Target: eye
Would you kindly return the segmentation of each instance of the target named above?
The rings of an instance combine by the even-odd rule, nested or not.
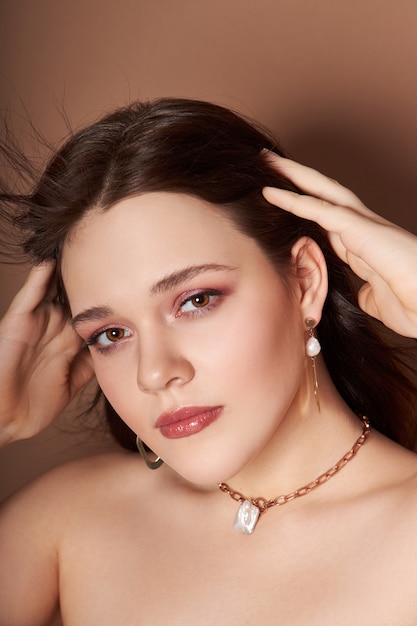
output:
[[[176,317],[186,314],[198,314],[210,310],[214,307],[221,294],[219,291],[211,290],[207,290],[206,291],[202,291],[193,294],[181,302],[179,312]]]
[[[182,311],[189,311],[195,308],[202,308],[209,305],[211,301],[214,296],[207,293],[201,293],[193,296],[189,298],[181,305]]]
[[[105,348],[111,346],[115,344],[119,341],[131,335],[130,331],[126,329],[118,327],[113,327],[104,330],[94,335],[87,340],[86,343],[89,346],[96,345]]]

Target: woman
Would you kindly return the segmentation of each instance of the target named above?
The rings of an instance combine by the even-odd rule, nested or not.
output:
[[[25,236],[24,249],[37,265],[0,325],[3,443],[32,435],[47,426],[94,374],[106,398],[105,410],[112,432],[125,449],[139,449],[152,471],[127,451],[75,462],[54,470],[15,496],[3,507],[2,528],[1,624],[45,624],[60,607],[65,625],[146,624],[415,624],[417,617],[414,529],[417,519],[416,456],[395,442],[413,447],[415,431],[415,384],[399,349],[390,347],[381,330],[358,306],[344,260],[365,282],[358,295],[361,308],[401,335],[417,338],[416,238],[370,212],[349,191],[313,171],[281,158],[279,148],[265,134],[229,111],[204,102],[163,100],[119,110],[76,135],[54,156],[30,197],[3,195],[5,203],[19,209],[17,222]]]

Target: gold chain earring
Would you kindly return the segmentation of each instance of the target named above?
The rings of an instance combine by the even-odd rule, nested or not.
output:
[[[313,383],[313,390],[316,403],[319,413],[320,411],[319,384],[318,382],[316,363],[316,358],[321,351],[321,346],[319,341],[316,336],[315,329],[316,325],[316,321],[312,318],[306,318],[305,323],[306,327],[309,332],[309,338],[306,343],[306,355],[310,358],[312,363]]]

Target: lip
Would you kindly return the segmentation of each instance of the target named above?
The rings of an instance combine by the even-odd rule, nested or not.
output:
[[[160,429],[161,434],[165,437],[171,439],[190,436],[199,432],[210,425],[219,417],[223,410],[223,406],[185,406],[177,409],[171,412],[161,414],[155,423],[155,427]]]

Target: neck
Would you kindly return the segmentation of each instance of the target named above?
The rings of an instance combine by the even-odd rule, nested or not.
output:
[[[310,482],[331,467],[352,447],[362,430],[362,423],[343,401],[334,386],[325,367],[321,364],[319,373],[321,409],[319,413],[312,393],[297,396],[266,446],[239,473],[225,480],[233,490],[240,492],[249,498],[262,497],[273,499],[279,495],[289,493]]]

